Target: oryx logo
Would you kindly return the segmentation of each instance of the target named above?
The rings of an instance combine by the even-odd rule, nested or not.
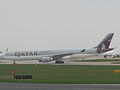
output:
[[[102,45],[102,49],[105,49],[106,48],[104,42]]]
[[[97,47],[97,53],[101,53],[104,49],[108,49],[110,45],[112,38],[114,34],[115,33],[109,33],[102,41]]]

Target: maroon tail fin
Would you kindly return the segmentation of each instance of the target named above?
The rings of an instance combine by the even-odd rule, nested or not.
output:
[[[106,52],[104,51],[109,51],[110,48],[109,47],[113,37],[114,33],[108,33],[108,35],[104,38],[100,44],[97,44],[99,45],[94,48],[97,48],[97,53],[102,53],[103,51]]]

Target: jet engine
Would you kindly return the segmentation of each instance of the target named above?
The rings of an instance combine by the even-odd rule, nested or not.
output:
[[[41,57],[39,61],[40,62],[49,62],[53,59],[50,57]]]

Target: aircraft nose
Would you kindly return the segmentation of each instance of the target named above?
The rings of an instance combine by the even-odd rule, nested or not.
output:
[[[1,57],[3,54],[0,54]]]

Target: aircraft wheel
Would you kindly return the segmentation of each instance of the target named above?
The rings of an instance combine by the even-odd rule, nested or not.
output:
[[[55,61],[55,64],[64,64],[64,61]]]

